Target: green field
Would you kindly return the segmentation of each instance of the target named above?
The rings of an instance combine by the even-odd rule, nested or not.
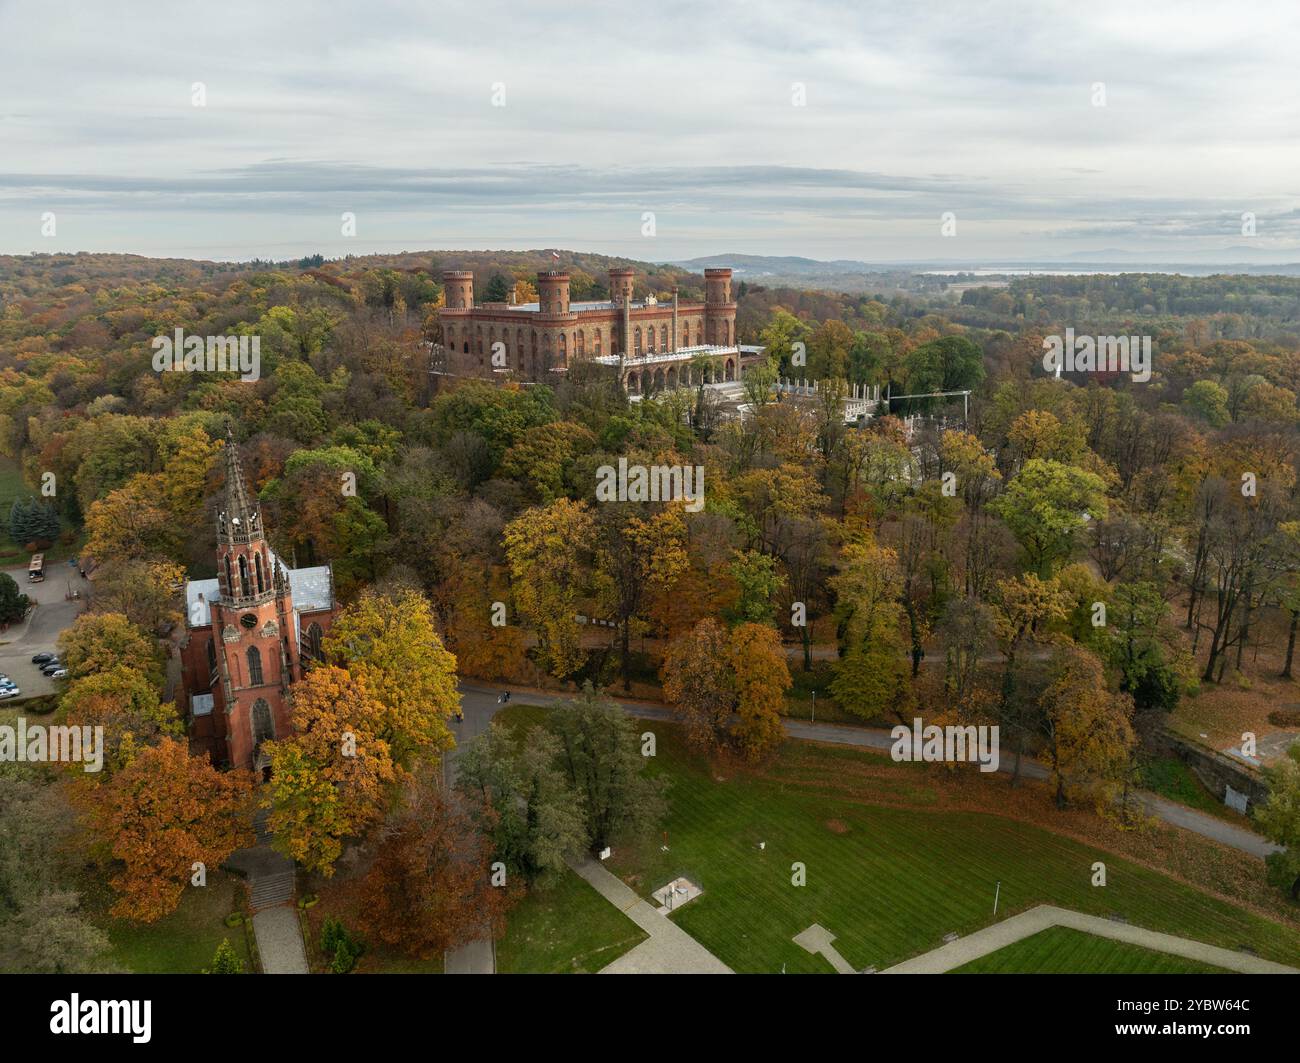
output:
[[[926,811],[934,799],[923,765],[898,765],[865,750],[789,742],[765,771],[718,780],[679,744],[673,726],[646,720],[641,726],[658,734],[658,754],[649,769],[669,778],[668,853],[659,850],[660,837],[632,849],[617,846],[610,867],[644,895],[681,874],[694,879],[706,892],[676,913],[674,920],[737,972],[830,971],[827,961],[804,951],[790,939],[816,922],[836,936],[836,947],[855,968],[886,967],[941,945],[947,933],[968,934],[991,923],[994,890],[1001,881],[999,919],[1045,902],[1100,916],[1118,914],[1131,923],[1233,949],[1245,945],[1264,957],[1292,964],[1300,953],[1300,934],[1118,857],[1024,823],[980,813]],[[542,711],[519,706],[506,715],[516,725],[535,719]],[[1108,886],[1091,887],[1091,864],[1105,861]],[[792,864],[806,868],[806,886],[792,885]],[[888,767],[883,775],[855,777],[865,764]],[[874,799],[920,807],[889,807],[865,803]]]
[[[497,946],[498,973],[595,973],[644,940],[647,935],[574,872],[567,871],[548,888],[532,890],[510,914],[507,933]]]
[[[1078,973],[1095,974],[1215,974],[1232,973],[1216,967],[1122,942],[1102,938],[1066,927],[1052,927],[949,972],[955,974],[1005,974],[1012,973],[1035,974]]]

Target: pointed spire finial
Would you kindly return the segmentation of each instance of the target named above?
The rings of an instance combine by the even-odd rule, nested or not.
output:
[[[228,420],[226,425],[225,458],[226,477],[224,499],[224,524],[229,534],[246,536],[257,533],[257,510],[250,500],[232,424]]]

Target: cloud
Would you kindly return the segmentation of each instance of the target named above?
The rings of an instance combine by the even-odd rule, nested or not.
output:
[[[968,8],[827,0],[705,5],[672,0],[641,12],[618,6],[435,5],[400,1],[199,5],[128,2],[111,10],[53,0],[45,5],[0,5],[0,40],[15,42],[0,70],[0,252],[40,249],[39,214],[65,212],[58,247],[231,253],[339,247],[337,215],[350,209],[377,243],[421,246],[452,237],[587,246],[660,259],[734,249],[875,259],[1046,254],[1076,250],[1100,234],[1124,239],[1125,246],[1202,249],[1244,210],[1279,220],[1269,239],[1294,240],[1297,101],[1290,82],[1298,13],[1282,5],[1238,5],[1228,12],[1200,2],[1024,5],[1003,0]],[[649,255],[639,229],[643,210],[657,213],[660,253]],[[938,243],[939,214],[956,212],[959,237]],[[191,106],[193,84],[203,83],[207,106]],[[1093,106],[1096,82],[1105,83],[1106,106]]]

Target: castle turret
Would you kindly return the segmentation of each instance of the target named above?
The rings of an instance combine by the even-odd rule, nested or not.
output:
[[[634,272],[631,268],[614,268],[609,270],[609,287],[611,300],[617,306],[623,306],[631,303],[633,296]]]
[[[447,309],[472,309],[474,305],[474,277],[472,271],[444,271],[442,275],[445,299],[444,304]]]
[[[729,268],[710,268],[705,270],[706,299],[705,304],[705,341],[710,344],[729,345],[736,343],[735,332],[736,304],[732,301],[731,284],[733,271]]]
[[[543,315],[558,316],[568,314],[570,299],[570,276],[568,272],[554,270],[539,272],[537,276],[540,310]]]

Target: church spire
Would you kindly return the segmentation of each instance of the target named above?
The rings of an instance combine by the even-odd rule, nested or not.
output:
[[[219,520],[219,533],[228,540],[246,542],[261,536],[260,515],[255,505],[250,501],[238,448],[233,432],[233,427],[227,422],[225,453],[226,479],[224,494],[224,505]]]

